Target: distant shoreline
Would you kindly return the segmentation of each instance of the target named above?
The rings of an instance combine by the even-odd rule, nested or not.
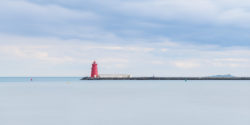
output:
[[[122,78],[113,77],[107,78],[94,78],[88,77],[84,77],[80,80],[250,80],[250,77],[138,77]]]

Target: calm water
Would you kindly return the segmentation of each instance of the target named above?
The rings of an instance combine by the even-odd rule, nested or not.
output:
[[[44,78],[34,77],[32,83],[29,78],[22,78],[0,78],[0,124],[3,125],[250,125],[250,81],[160,81],[80,81],[78,77],[56,78]]]

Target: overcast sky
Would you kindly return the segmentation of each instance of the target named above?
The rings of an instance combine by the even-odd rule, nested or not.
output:
[[[0,76],[83,76],[90,75],[91,64],[93,60],[97,61],[99,68],[99,73],[104,74],[123,73],[135,76],[204,76],[220,74],[230,74],[238,76],[250,76],[250,0],[101,0],[4,0],[0,0]]]

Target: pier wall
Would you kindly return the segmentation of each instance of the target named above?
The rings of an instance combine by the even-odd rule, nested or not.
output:
[[[80,80],[250,80],[250,77],[138,77],[122,78],[113,77],[105,78],[97,78],[85,77]]]

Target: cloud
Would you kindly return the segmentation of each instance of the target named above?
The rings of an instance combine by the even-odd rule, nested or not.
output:
[[[73,39],[90,40],[113,43],[120,42],[127,42],[131,43],[135,40],[143,39],[143,42],[153,42],[155,41],[145,39],[151,39],[168,38],[174,41],[181,41],[193,43],[216,44],[227,46],[240,45],[250,45],[247,41],[250,37],[247,33],[250,25],[248,19],[250,3],[245,0],[236,1],[232,0],[227,1],[223,0],[193,0],[189,1],[183,0],[148,0],[144,1],[140,0],[119,1],[113,0],[99,1],[95,0],[91,1],[81,0],[76,0],[69,2],[65,0],[42,0],[4,0],[0,2],[0,15],[1,13],[0,33],[29,36],[56,37],[63,39]]]
[[[1,11],[0,12],[4,15],[0,17],[3,19],[22,19],[28,21],[31,19],[34,21],[44,22],[46,23],[53,22],[57,22],[69,20],[87,20],[98,19],[98,16],[91,12],[84,11],[80,11],[64,8],[60,6],[56,5],[40,5],[28,2],[22,1],[1,1],[0,8]]]
[[[126,73],[134,75],[152,75],[152,73],[156,75],[171,76],[186,76],[191,74],[194,76],[206,76],[210,74],[222,74],[229,73],[239,75],[243,75],[243,72],[249,74],[250,72],[245,70],[250,68],[249,64],[250,62],[250,49],[246,47],[235,47],[207,46],[192,44],[178,44],[178,42],[168,41],[167,43],[177,43],[175,44],[167,44],[166,45],[166,40],[162,39],[154,43],[150,42],[124,43],[101,43],[97,41],[79,40],[74,39],[68,40],[53,38],[25,37],[9,35],[0,35],[0,41],[9,41],[9,43],[1,43],[0,52],[1,57],[0,62],[2,70],[1,70],[0,74],[4,74],[6,66],[5,67],[5,62],[10,62],[7,67],[10,71],[17,72],[12,67],[18,66],[13,62],[19,62],[21,67],[17,67],[23,72],[18,75],[29,74],[36,74],[40,75],[49,74],[53,72],[54,74],[75,75],[85,74],[88,75],[90,66],[93,60],[95,60],[99,63],[100,72],[104,73]],[[43,69],[58,69],[52,71]],[[32,66],[32,70],[28,68]],[[36,73],[32,73],[35,69]],[[29,67],[24,65],[29,64]],[[38,42],[40,41],[46,41],[44,42]]]
[[[190,23],[213,24],[218,24],[223,25],[227,24],[231,25],[232,24],[240,26],[244,25],[250,26],[249,21],[249,16],[250,12],[248,8],[250,7],[250,3],[243,0],[238,1],[232,0],[228,2],[228,1],[221,0],[217,1],[213,0],[188,0],[190,1],[182,0],[149,0],[144,2],[140,1],[130,1],[121,3],[122,7],[116,8],[116,9],[120,10],[125,13],[129,13],[131,15],[142,16],[158,20],[171,20],[181,22],[185,21]]]
[[[249,20],[250,22],[250,11],[244,10],[245,9],[234,8],[236,9],[232,9],[222,12],[221,14],[218,18],[218,22],[223,25],[223,24],[226,25],[232,25],[245,27],[247,27],[245,26],[250,27]]]
[[[250,66],[248,64],[250,63],[250,59],[246,58],[241,58],[236,57],[232,58],[224,58],[214,59],[213,62],[211,62],[214,66],[221,67],[228,67],[243,68],[250,68]]]
[[[75,0],[70,2],[66,0],[2,0],[0,3],[1,24],[0,22],[0,50],[2,69],[2,74],[6,75],[7,70],[11,74],[15,72],[20,75],[27,74],[65,74],[63,75],[89,74],[89,64],[95,59],[100,63],[100,67],[107,72],[113,72],[120,71],[126,73],[148,75],[190,75],[190,69],[194,75],[202,74],[205,75],[221,73],[233,73],[241,75],[249,72],[249,59],[250,55],[249,44],[249,12],[250,2],[243,0],[192,0],[188,1],[184,0],[138,0],[118,1],[114,0],[98,1]]]
[[[200,64],[198,62],[191,60],[183,60],[181,61],[174,61],[173,63],[176,67],[181,68],[186,68],[184,69],[188,68],[193,69],[191,68],[196,68],[200,67]]]
[[[151,0],[147,1],[143,1],[145,2],[139,1],[132,1],[121,3],[122,7],[118,8],[126,13],[128,12],[131,14],[138,14],[135,16],[142,16],[155,19],[162,20],[183,20],[183,19],[187,21],[208,20],[212,20],[217,11],[217,6],[213,4],[214,3],[208,0],[193,0],[189,1],[181,0]]]
[[[0,14],[3,16],[0,16],[1,23],[0,24],[0,33],[14,34],[30,36],[59,36],[64,38],[73,37],[81,38],[82,37],[86,39],[91,38],[94,33],[99,35],[104,34],[101,30],[99,30],[96,24],[100,20],[100,16],[93,12],[80,10],[70,9],[55,4],[45,5],[37,4],[25,1],[7,1],[3,0],[5,1],[0,1]]]

